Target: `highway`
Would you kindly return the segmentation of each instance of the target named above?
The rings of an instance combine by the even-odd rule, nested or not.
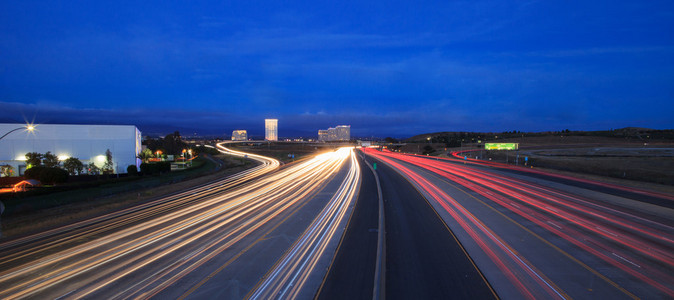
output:
[[[575,179],[571,177],[555,180],[550,176],[492,165],[467,163],[460,160],[445,160],[364,149],[368,156],[382,163],[407,179],[428,201],[465,249],[498,296],[507,299],[515,298],[538,299],[546,298],[561,299],[575,298],[584,299],[610,298],[617,299],[674,298],[674,212],[671,208],[671,196]],[[410,267],[410,278],[419,275]],[[392,235],[387,227],[387,238]],[[450,263],[442,267],[453,268]],[[387,226],[390,214],[387,210]]]
[[[378,190],[373,172],[367,167],[364,159],[359,155],[358,159],[362,169],[362,183],[353,213],[348,222],[348,226],[329,271],[324,280],[317,296],[320,299],[372,299],[375,281],[375,272],[377,257],[379,208],[378,203]]]
[[[442,220],[419,192],[402,176],[389,167],[380,163],[376,168],[364,169],[363,184],[356,207],[339,250],[317,298],[322,299],[474,299],[493,299],[497,298],[489,285]],[[377,248],[378,212],[378,190],[375,182],[380,182],[385,219],[383,231],[385,232],[384,251],[379,252]],[[383,280],[377,280],[375,273],[378,259],[384,264]],[[378,296],[374,288],[378,286],[382,290]],[[372,158],[361,158],[364,164]],[[379,180],[375,179],[375,171]]]
[[[0,299],[30,298],[34,299],[89,298],[211,298],[217,295],[238,298],[248,295],[273,295],[280,291],[289,295],[313,295],[318,288],[333,255],[360,186],[360,169],[351,148],[343,148],[335,152],[326,153],[279,170],[278,161],[256,155],[232,151],[218,144],[220,150],[259,161],[259,166],[229,178],[132,208],[50,231],[0,244],[0,287]]]

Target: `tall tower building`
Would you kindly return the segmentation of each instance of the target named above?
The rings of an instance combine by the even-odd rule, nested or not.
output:
[[[278,119],[265,119],[265,140],[272,141],[277,141],[278,139]]]

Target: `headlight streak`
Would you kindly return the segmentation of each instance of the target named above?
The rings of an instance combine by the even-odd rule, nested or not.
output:
[[[674,279],[671,275],[674,264],[671,251],[674,247],[671,226],[650,220],[569,194],[491,172],[424,158],[378,152],[373,155],[396,158],[426,169],[457,183],[487,198],[560,237],[583,250],[665,293],[671,298],[674,294],[671,285]],[[637,223],[629,219],[635,219],[643,223]],[[498,193],[489,192],[488,189],[495,191]]]
[[[292,299],[297,298],[322,255],[330,241],[335,238],[335,233],[345,217],[347,209],[355,199],[360,183],[360,168],[352,148],[342,148],[337,152],[347,152],[350,158],[350,166],[349,173],[342,183],[338,191],[319,215],[293,246],[260,283],[250,298],[255,299]]]
[[[153,278],[146,278],[121,291],[114,297],[146,297],[157,293],[253,232],[282,212],[305,198],[336,173],[346,159],[353,154],[342,150],[337,153],[327,153],[212,198],[107,235],[101,238],[0,273],[0,285],[7,287],[0,291],[0,298],[19,298],[36,295],[50,289],[59,290],[59,286],[66,282],[74,289],[66,293],[67,297],[77,298],[87,296],[97,291],[158,262],[163,262],[161,267],[154,266]],[[278,161],[268,159],[262,165],[273,170],[278,167]],[[180,257],[170,257],[180,249],[195,249]],[[267,159],[253,154],[245,154],[252,159]],[[218,144],[221,151],[230,151]],[[187,193],[186,197],[198,197]]]
[[[79,232],[68,233],[68,239],[72,239],[100,233],[155,215],[177,208],[199,197],[215,194],[273,171],[279,167],[279,161],[259,155],[252,155],[250,159],[258,161],[260,165],[243,171],[214,182],[199,186],[186,192],[182,192],[146,203],[97,217],[75,223],[0,244],[0,250],[19,245],[23,245],[59,234],[88,226],[93,228],[84,229]],[[36,247],[27,247],[28,251],[15,251],[8,256],[3,258],[2,264],[9,263],[35,253]],[[63,244],[64,240],[56,239],[48,243],[42,243],[39,250],[44,251]],[[219,146],[222,153],[230,154],[229,149]],[[89,226],[101,222],[110,222],[103,226]],[[239,151],[231,155],[242,156]]]

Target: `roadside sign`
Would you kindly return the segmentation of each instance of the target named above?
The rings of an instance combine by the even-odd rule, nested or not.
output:
[[[485,150],[518,150],[519,143],[485,143]]]
[[[373,163],[373,169],[376,170],[377,168],[377,163],[375,163],[377,162]]]
[[[528,161],[528,157],[525,156],[525,161]]]
[[[467,160],[467,156],[464,156],[464,160]]]

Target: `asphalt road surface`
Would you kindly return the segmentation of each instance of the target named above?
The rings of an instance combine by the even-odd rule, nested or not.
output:
[[[599,183],[567,184],[558,180],[547,180],[541,175],[519,173],[456,161],[436,160],[422,157],[368,150],[369,154],[393,168],[411,182],[426,198],[461,242],[498,295],[503,298],[597,299],[674,298],[674,254],[674,213],[669,206],[657,203],[671,201],[672,196]],[[644,201],[640,201],[636,195],[643,195]]]
[[[0,298],[94,298],[211,298],[217,295],[227,298],[240,298],[257,291],[266,291],[260,285],[266,281],[276,280],[266,288],[292,291],[299,296],[306,286],[309,293],[314,294],[325,274],[320,262],[332,257],[340,232],[337,228],[343,225],[360,183],[360,171],[351,150],[345,149],[317,157],[233,187],[217,183],[174,195],[169,199],[160,199],[152,204],[53,231],[0,244],[0,287]],[[271,272],[285,260],[296,267],[284,270],[278,280]],[[291,275],[291,282],[283,279],[284,275]]]
[[[407,180],[385,164],[378,164],[378,172],[385,202],[386,228],[386,295],[388,299],[483,299],[496,298],[491,289],[461,245],[454,237],[452,232],[424,198]]]
[[[318,299],[372,299],[377,249],[378,212],[378,194],[374,174],[365,164],[363,159],[359,157],[362,173],[362,184],[356,204],[344,235],[330,269],[317,296]]]

